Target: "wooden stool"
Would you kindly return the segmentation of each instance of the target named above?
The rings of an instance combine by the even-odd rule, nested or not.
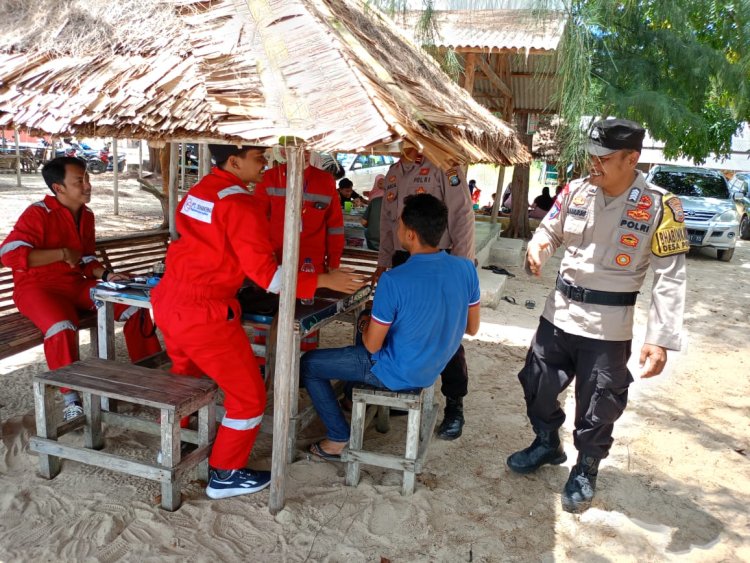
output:
[[[347,462],[346,477],[346,485],[357,486],[360,476],[360,463],[403,471],[402,496],[413,493],[415,482],[415,475],[422,472],[422,467],[435,426],[438,410],[434,400],[434,385],[417,392],[395,392],[367,387],[354,387],[352,400],[353,404],[351,422],[351,434],[349,446],[342,456],[342,461]],[[367,404],[378,406],[377,430],[387,432],[389,425],[388,416],[390,408],[408,410],[407,432],[405,453],[403,457],[388,454],[369,452],[362,449],[364,432],[367,420],[366,413]]]
[[[161,482],[163,508],[170,511],[176,510],[181,504],[180,477],[191,468],[198,465],[198,478],[208,480],[208,457],[216,432],[215,398],[218,388],[211,379],[174,376],[163,371],[100,359],[90,359],[33,377],[35,401],[37,436],[30,439],[30,449],[38,453],[40,473],[47,479],[54,478],[61,470],[60,457]],[[143,462],[100,451],[104,446],[102,422],[161,436],[161,465]],[[58,387],[66,387],[79,392],[83,399],[84,416],[58,426],[56,421],[55,396]],[[149,421],[135,416],[101,411],[101,397],[160,409],[160,422]],[[58,436],[80,427],[84,427],[84,448],[61,444],[57,440]],[[198,411],[198,431],[179,428],[181,418]],[[196,449],[181,459],[181,439],[198,445]]]

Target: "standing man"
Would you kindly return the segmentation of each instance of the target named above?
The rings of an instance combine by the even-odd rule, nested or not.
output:
[[[397,236],[398,222],[404,207],[404,199],[411,195],[427,193],[444,202],[448,210],[447,228],[440,240],[438,247],[443,250],[449,250],[452,255],[475,260],[474,221],[472,206],[463,171],[457,167],[444,171],[429,161],[410,143],[404,141],[401,159],[390,167],[386,175],[385,194],[381,212],[381,237],[377,268],[374,277],[375,282],[386,269],[404,264],[410,254],[402,247]],[[463,398],[468,392],[468,374],[463,346],[459,345],[458,349],[442,372],[441,392],[446,398],[444,418],[438,430],[438,437],[447,440],[453,440],[461,436],[464,423]]]
[[[212,470],[206,492],[211,499],[223,498],[260,491],[270,484],[270,472],[244,469],[258,432],[265,407],[266,392],[251,346],[240,322],[240,309],[236,295],[246,276],[268,292],[278,293],[281,288],[282,271],[276,260],[269,234],[269,223],[262,208],[247,188],[248,183],[260,183],[266,163],[264,147],[211,144],[209,149],[216,163],[211,172],[192,187],[177,208],[176,226],[181,238],[170,244],[166,259],[166,272],[160,283],[152,291],[152,301],[156,320],[162,331],[174,374],[199,377],[204,374],[215,380],[224,392],[226,413],[219,428],[209,461]],[[340,270],[329,273],[299,273],[297,292],[300,297],[311,298],[318,286],[350,293],[362,286],[352,274]]]
[[[667,360],[667,350],[679,350],[686,289],[685,256],[689,246],[680,200],[665,190],[646,182],[642,173],[636,170],[645,130],[635,122],[611,118],[594,123],[587,150],[591,156],[589,176],[565,187],[529,242],[526,259],[527,271],[539,277],[543,265],[561,244],[566,247],[554,291],[549,295],[538,329],[518,377],[523,388],[529,418],[537,437],[529,447],[513,454],[506,461],[511,471],[527,474],[546,464],[560,464],[567,460],[557,432],[566,418],[557,397],[575,379],[576,404],[574,442],[579,454],[562,494],[563,510],[579,513],[590,506],[595,490],[599,462],[609,454],[614,423],[624,410],[632,377],[626,365],[631,353],[634,305],[649,266],[653,272],[652,296],[645,342],[640,352],[641,377],[646,378],[661,374]]]
[[[58,157],[47,162],[42,169],[42,176],[53,194],[33,204],[26,209],[0,248],[1,264],[13,270],[14,300],[18,308],[44,335],[44,351],[49,369],[54,370],[79,360],[77,333],[80,312],[95,310],[89,291],[99,280],[112,281],[127,279],[127,275],[109,272],[97,260],[95,254],[95,216],[87,205],[91,199],[91,186],[85,162],[75,157]],[[155,334],[151,317],[145,309],[116,305],[114,313],[117,321],[125,321],[124,332],[127,348],[133,362],[161,351],[161,346]],[[61,387],[65,404],[62,418],[67,421],[82,415],[83,411],[78,393]]]
[[[334,178],[331,174],[310,165],[310,152],[305,150],[304,155],[302,222],[300,237],[299,266],[308,258],[312,260],[316,272],[322,273],[339,268],[344,246],[344,233],[343,216]],[[284,233],[284,215],[286,196],[287,165],[283,163],[268,170],[263,175],[263,180],[255,186],[254,196],[259,202],[270,222],[271,230],[271,240],[278,262],[281,262]]]

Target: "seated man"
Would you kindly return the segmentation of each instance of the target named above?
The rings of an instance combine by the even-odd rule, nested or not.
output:
[[[430,194],[409,196],[405,201],[397,232],[400,244],[411,255],[404,264],[386,272],[380,277],[372,311],[372,320],[363,331],[363,345],[334,349],[322,349],[307,353],[301,360],[300,373],[315,408],[327,429],[326,439],[311,446],[311,452],[324,459],[337,460],[349,439],[350,431],[330,382],[334,380],[365,383],[369,385],[396,391],[427,387],[433,384],[458,349],[464,333],[475,335],[479,327],[479,282],[474,264],[468,259],[449,255],[437,247],[447,226],[448,214],[446,205]]]
[[[342,178],[339,182],[338,190],[340,199],[340,206],[343,207],[346,202],[351,202],[354,207],[363,207],[366,203],[365,199],[353,189],[353,182],[347,178]]]
[[[91,199],[91,186],[85,162],[75,157],[58,157],[46,163],[42,169],[42,176],[54,195],[33,204],[26,209],[0,248],[0,258],[4,266],[13,268],[14,300],[21,314],[29,318],[44,335],[44,351],[49,369],[54,370],[78,360],[77,330],[80,312],[94,310],[89,290],[100,280],[115,281],[129,277],[106,270],[95,258],[95,229],[94,214],[86,205]],[[150,316],[145,309],[115,305],[115,319],[125,322],[124,335],[131,360],[136,361],[161,351]],[[66,421],[84,414],[78,394],[62,388],[65,402],[63,417]]]

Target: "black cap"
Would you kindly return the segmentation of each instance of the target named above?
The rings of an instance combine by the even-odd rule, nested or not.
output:
[[[230,156],[238,155],[249,149],[265,150],[267,148],[262,146],[244,145],[240,146],[236,145],[220,144],[209,144],[208,146],[209,150],[217,165],[220,165],[226,162]]]
[[[620,150],[634,150],[640,152],[645,134],[645,129],[636,122],[622,119],[604,119],[593,124],[589,137],[590,139],[587,145],[587,153],[596,156],[604,156]]]

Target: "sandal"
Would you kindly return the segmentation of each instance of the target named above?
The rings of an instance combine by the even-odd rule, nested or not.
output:
[[[341,454],[333,454],[329,453],[322,449],[320,442],[316,442],[311,445],[308,451],[313,455],[327,461],[332,461],[341,462]]]
[[[499,267],[500,266],[491,265],[489,266],[483,266],[482,269],[490,270],[491,271],[496,274],[503,275],[505,275],[509,277],[515,277],[515,274],[511,273],[507,269]]]

